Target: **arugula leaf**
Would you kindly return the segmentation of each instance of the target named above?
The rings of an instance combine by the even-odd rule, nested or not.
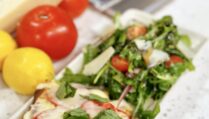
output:
[[[120,56],[126,59],[128,59],[128,60],[130,64],[129,63],[129,67],[128,71],[130,72],[134,71],[132,70],[139,67],[141,68],[146,67],[143,61],[143,59],[140,52],[139,51],[134,42],[129,42],[122,50],[120,53]]]
[[[193,63],[191,62],[193,61],[188,60],[185,64],[185,65],[189,71],[194,71],[195,69],[195,67]]]
[[[66,82],[62,82],[59,87],[56,93],[56,95],[58,99],[62,99],[70,97],[73,97],[75,95],[76,91],[76,89],[70,85],[70,84]]]
[[[107,87],[110,97],[110,99],[118,99],[120,96],[123,90],[122,91],[122,86],[116,81],[114,79],[110,78],[110,80],[108,82],[108,87]]]
[[[84,50],[84,65],[88,63],[96,57],[99,53],[99,49],[98,48],[91,45],[87,45]]]
[[[93,94],[88,95],[90,96],[82,96],[82,95],[80,96],[86,99],[100,102],[104,103],[109,102],[109,99],[100,97],[100,96]]]
[[[93,118],[94,119],[123,119],[116,114],[118,113],[116,113],[112,110],[105,110],[101,112],[99,114]]]
[[[116,51],[116,53],[119,53],[126,44],[127,39],[126,34],[124,30],[117,29],[113,35],[101,44],[100,44],[98,48],[100,49],[100,52],[102,52],[106,49],[111,46],[113,46]]]
[[[73,83],[88,84],[92,84],[93,82],[93,78],[90,76],[86,76],[82,74],[78,73],[78,74],[71,73],[73,72],[68,68],[67,67],[63,76],[60,80],[60,82],[65,82],[72,83],[73,81]]]
[[[155,106],[153,110],[143,110],[141,114],[141,119],[155,119],[155,118],[160,111],[160,106],[158,102],[156,105],[155,103]]]
[[[63,115],[63,119],[89,119],[89,115],[83,110],[80,108],[76,108],[78,109],[74,109],[64,113]]]
[[[181,37],[180,37],[182,42],[187,46],[190,47],[191,45],[192,44],[190,39],[188,35],[181,35]]]
[[[102,75],[104,72],[105,74],[105,72],[109,67],[109,65],[107,63],[106,65],[101,68],[103,69],[100,69],[100,70],[97,74],[93,81],[94,84],[96,84]]]
[[[113,34],[110,38],[105,41],[103,41],[105,42],[100,45],[99,46],[100,52],[104,52],[103,51],[111,46],[113,46],[115,44],[116,40],[115,34]]]

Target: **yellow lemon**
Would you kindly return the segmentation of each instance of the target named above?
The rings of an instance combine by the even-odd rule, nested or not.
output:
[[[4,60],[7,55],[13,51],[16,47],[16,43],[12,37],[7,32],[0,30],[0,72],[2,69],[2,65]]]
[[[36,88],[39,83],[48,82],[48,81],[53,79],[54,77],[54,70],[52,62],[48,55],[39,49],[26,47],[27,48],[22,48],[14,50],[13,52],[8,55],[4,62],[3,67],[3,78],[7,85],[14,90],[19,93],[25,95],[32,95],[35,91]]]

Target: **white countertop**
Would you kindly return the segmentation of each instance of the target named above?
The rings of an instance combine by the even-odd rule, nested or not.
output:
[[[204,45],[204,46],[195,58],[194,63],[197,67],[196,71],[185,75],[183,80],[177,82],[176,86],[185,84],[186,83],[188,84],[188,88],[187,86],[182,93],[175,94],[177,100],[181,100],[180,103],[176,102],[172,102],[175,99],[167,98],[166,96],[166,100],[170,100],[172,103],[162,105],[167,105],[167,107],[161,109],[162,111],[158,117],[158,119],[208,119],[209,111],[209,74],[207,69],[209,69],[209,55],[205,55],[209,50],[209,43]],[[164,15],[172,15],[176,24],[180,26],[196,32],[204,35],[209,38],[209,33],[208,35],[209,27],[209,0],[173,0],[173,1],[157,12],[155,14],[156,17],[160,17]],[[16,96],[12,99],[8,98],[8,95],[14,95],[14,92],[5,87],[0,79],[0,91],[1,89],[0,97],[6,97],[6,100],[11,100],[11,103],[4,103],[4,100],[0,100],[0,119],[6,119],[25,102],[22,100],[26,100],[26,97],[22,97]],[[95,39],[97,36],[89,34],[87,35],[78,37],[81,39],[78,44],[76,49],[73,54],[62,61],[55,64],[55,68],[59,70],[62,66],[66,64],[67,61],[77,54],[79,50],[84,44],[89,43],[91,39]],[[85,16],[89,16],[87,11],[82,18],[76,21],[77,26],[78,24],[79,30],[83,26],[91,26],[91,24],[80,24],[82,20],[90,20],[90,18],[86,19]],[[11,112],[7,114],[3,113],[3,110],[10,108]],[[97,25],[103,21],[96,21],[96,18],[94,18],[94,21],[90,22],[97,24]],[[16,101],[23,102],[17,104],[14,102],[18,102]],[[87,29],[81,32],[85,33]],[[14,104],[17,107],[12,108]],[[182,91],[177,91],[180,92]]]
[[[209,28],[209,0],[171,0],[171,2],[167,5],[158,11],[157,11],[155,15],[158,17],[160,17],[164,15],[172,15],[174,19],[175,23],[183,27],[201,34],[205,35],[205,36],[209,37],[209,32],[208,34]]]

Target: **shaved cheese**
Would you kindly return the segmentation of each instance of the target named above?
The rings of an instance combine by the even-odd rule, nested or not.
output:
[[[83,74],[88,75],[92,75],[97,73],[110,59],[114,53],[115,51],[113,47],[110,47],[107,49],[101,54],[92,61],[84,66]]]
[[[0,29],[7,30],[5,31],[11,32],[16,28],[17,24],[24,15],[31,10],[36,7],[42,5],[57,5],[62,1],[60,0],[1,0],[0,3],[0,24]]]
[[[160,50],[154,49],[151,54],[149,58],[149,62],[148,67],[150,68],[160,64],[164,62],[169,60],[170,58],[169,59],[169,54],[165,52]]]
[[[194,55],[194,53],[191,48],[190,48],[187,46],[181,41],[179,41],[177,45],[177,47],[187,58],[192,59]]]
[[[143,51],[147,50],[152,47],[152,45],[151,41],[147,41],[142,39],[137,39],[134,41],[138,49]]]

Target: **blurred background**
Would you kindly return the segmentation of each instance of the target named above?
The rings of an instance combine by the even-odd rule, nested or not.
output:
[[[104,11],[110,9],[121,12],[123,12],[128,9],[131,8],[135,8],[140,9],[144,11],[152,13],[157,11],[158,9],[163,7],[163,6],[169,2],[171,2],[171,0],[90,0],[99,10]]]

